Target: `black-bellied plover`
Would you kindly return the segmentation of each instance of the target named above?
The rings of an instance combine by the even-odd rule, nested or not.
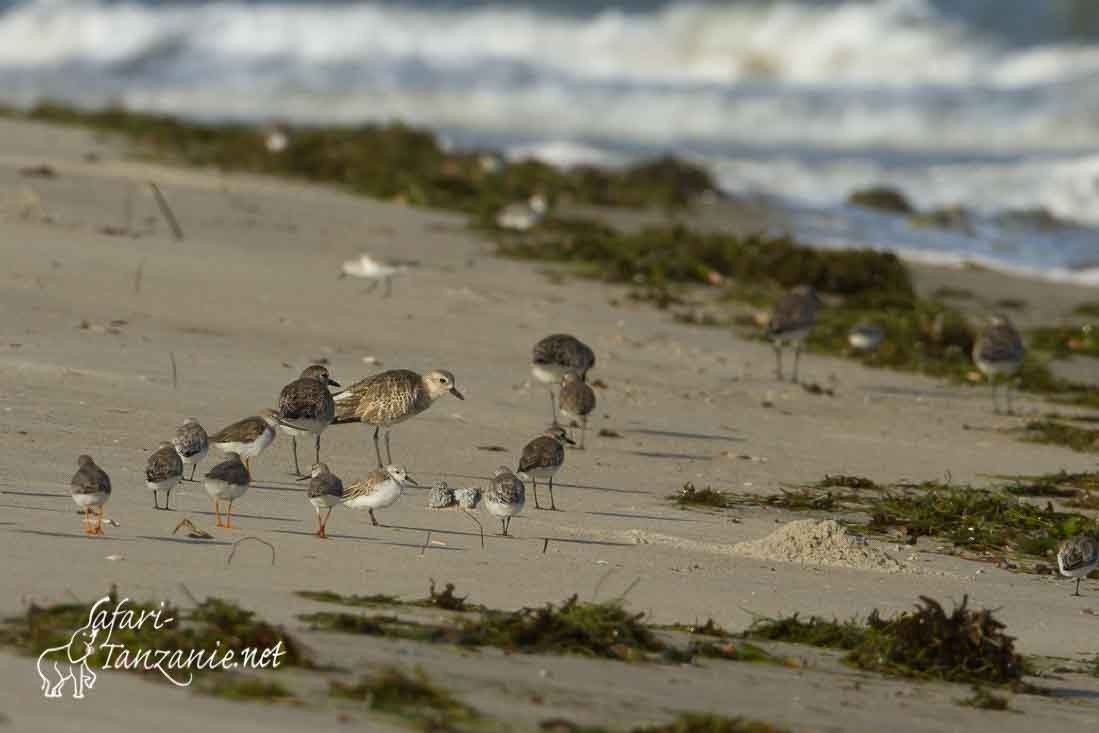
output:
[[[187,480],[193,481],[198,464],[207,457],[208,449],[208,434],[201,424],[194,418],[187,418],[177,430],[172,442],[183,463],[184,467],[190,466],[191,470],[190,476]]]
[[[486,510],[501,521],[501,535],[508,536],[510,519],[521,512],[525,503],[525,485],[507,466],[501,466],[495,471],[488,488],[483,495],[483,500]]]
[[[251,478],[249,470],[238,454],[234,452],[228,452],[225,460],[212,467],[210,471],[205,474],[204,483],[204,488],[213,501],[216,519],[216,526],[231,529],[231,512],[233,502],[241,497],[250,486]],[[220,501],[228,501],[228,506],[226,510],[224,525],[221,518],[220,507]]]
[[[555,424],[547,428],[545,432],[528,443],[524,448],[518,467],[518,474],[529,478],[532,482],[536,510],[542,508],[538,501],[537,484],[540,479],[548,482],[552,510],[556,510],[553,493],[553,478],[564,463],[565,455],[564,444],[574,445],[563,427]]]
[[[563,377],[559,398],[559,405],[560,413],[570,420],[579,420],[581,428],[581,438],[578,448],[584,449],[589,415],[596,408],[596,396],[593,389],[576,374],[568,371]]]
[[[407,473],[402,466],[389,465],[372,471],[363,479],[345,488],[341,500],[351,509],[367,509],[373,526],[381,526],[374,515],[374,510],[390,507],[400,498],[405,484],[418,485]]]
[[[165,492],[164,510],[168,510],[170,506],[170,491],[177,486],[183,477],[183,463],[174,445],[168,442],[162,442],[156,451],[149,456],[145,470],[146,486],[153,491],[155,509],[162,509],[159,502],[159,492]]]
[[[1005,386],[1007,414],[1012,414],[1011,389],[1011,378],[1021,369],[1025,356],[1025,348],[1019,334],[1006,316],[998,314],[990,318],[986,327],[980,332],[973,346],[972,357],[976,366],[993,384],[994,412],[999,413],[999,385],[1002,381]]]
[[[884,339],[884,332],[881,326],[875,323],[864,321],[856,324],[848,331],[848,344],[856,351],[866,353],[874,352]]]
[[[342,501],[344,487],[340,478],[331,472],[326,464],[318,462],[312,466],[309,474],[298,479],[300,481],[309,480],[307,496],[315,510],[318,526],[317,537],[326,538],[326,525],[333,508]],[[326,510],[322,520],[321,510]]]
[[[78,457],[78,469],[71,481],[71,495],[77,506],[83,510],[83,524],[85,534],[103,534],[102,526],[103,506],[111,496],[111,482],[106,472],[101,469],[89,455],[83,454]],[[95,526],[92,526],[92,510],[95,510]]]
[[[244,462],[246,467],[250,472],[250,461],[258,456],[269,446],[276,436],[275,430],[279,424],[277,411],[265,408],[256,415],[233,423],[209,437],[209,441],[222,452],[228,454],[232,453],[238,455]]]
[[[305,368],[298,379],[286,385],[280,392],[278,413],[279,429],[291,437],[295,476],[301,476],[296,445],[297,438],[312,434],[315,439],[315,463],[320,463],[320,447],[321,433],[333,422],[335,415],[335,403],[328,388],[341,386],[331,378],[328,367],[317,364]]]
[[[548,387],[551,400],[551,421],[557,424],[557,411],[553,389],[560,385],[563,377],[567,373],[573,373],[579,376],[582,381],[586,381],[587,372],[595,365],[595,355],[591,348],[572,335],[566,334],[553,334],[542,339],[533,346],[531,368],[534,379]]]
[[[454,375],[445,370],[434,370],[423,376],[408,370],[390,370],[364,379],[335,395],[336,414],[334,422],[338,424],[360,422],[375,426],[373,438],[379,467],[392,463],[389,434],[391,427],[425,411],[440,397],[449,393],[462,400],[463,396],[456,386]],[[384,427],[387,459],[383,464],[379,443],[379,431]]]
[[[766,328],[766,335],[772,342],[776,357],[776,374],[779,381],[783,381],[782,356],[783,348],[792,344],[795,350],[794,365],[791,381],[797,384],[801,347],[816,321],[816,312],[821,302],[815,290],[810,286],[801,285],[794,288],[779,298],[772,309]]]
[[[1057,557],[1059,570],[1063,576],[1076,578],[1076,586],[1074,595],[1079,596],[1080,582],[1099,566],[1099,543],[1095,538],[1085,535],[1079,535],[1063,542],[1058,549]]]

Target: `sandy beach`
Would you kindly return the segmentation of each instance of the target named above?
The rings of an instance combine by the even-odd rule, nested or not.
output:
[[[1092,456],[1018,441],[1000,431],[1023,419],[993,415],[988,391],[811,355],[801,360],[804,378],[835,389],[832,397],[774,382],[771,348],[723,330],[674,323],[667,314],[621,297],[623,290],[573,278],[547,278],[543,266],[497,258],[459,216],[355,197],[327,187],[142,163],[119,144],[79,130],[5,121],[0,122],[0,253],[4,259],[0,353],[0,553],[5,557],[0,612],[18,615],[30,602],[92,601],[114,584],[124,596],[188,603],[189,595],[230,599],[299,635],[331,669],[288,673],[305,704],[271,706],[220,701],[119,673],[105,673],[87,700],[43,700],[32,659],[0,653],[0,709],[12,730],[105,731],[155,725],[160,731],[337,729],[347,723],[324,699],[325,677],[392,665],[423,668],[433,681],[488,715],[529,731],[549,717],[620,727],[657,722],[686,709],[755,718],[798,731],[1007,731],[1090,725],[1099,712],[1099,680],[1078,673],[1042,681],[1062,696],[1013,696],[1018,716],[958,707],[969,688],[885,678],[844,668],[833,654],[798,648],[799,668],[717,661],[678,667],[496,652],[307,631],[296,615],[319,607],[293,594],[304,589],[422,598],[433,578],[490,607],[511,609],[567,599],[609,600],[630,588],[624,604],[656,624],[713,620],[740,631],[756,617],[795,613],[842,617],[909,610],[920,595],[995,609],[1024,654],[1083,662],[1095,659],[1099,588],[1087,581],[1078,599],[1064,579],[1016,573],[919,548],[873,543],[903,561],[904,570],[891,573],[754,560],[732,552],[733,544],[760,538],[799,515],[755,508],[717,513],[679,509],[666,499],[685,484],[768,493],[842,472],[884,481],[938,479],[985,484],[994,476],[1092,470]],[[500,463],[514,466],[524,443],[542,431],[549,419],[545,389],[529,383],[530,348],[554,331],[576,333],[595,349],[601,388],[586,451],[569,451],[555,490],[559,512],[527,510],[512,522],[513,539],[500,538],[488,513],[484,550],[473,521],[458,512],[427,510],[427,492],[411,490],[372,527],[365,513],[336,509],[326,542],[313,537],[314,513],[291,474],[290,443],[283,435],[254,465],[254,485],[235,507],[236,530],[215,529],[210,501],[197,483],[173,492],[174,513],[155,512],[143,476],[145,458],[189,415],[212,431],[275,403],[280,389],[313,360],[326,358],[333,377],[345,385],[382,369],[450,369],[467,400],[441,399],[431,410],[393,430],[393,455],[420,483],[481,486]],[[963,284],[988,301],[1009,295],[1031,303],[1024,319],[1050,320],[1093,295],[1089,289],[986,272],[916,267],[920,291]],[[114,481],[105,538],[85,538],[68,489],[78,453],[92,453]],[[322,455],[347,484],[375,467],[369,427],[343,424],[324,432]],[[392,298],[367,293],[363,281],[338,278],[340,263],[364,252],[420,262],[395,280]],[[150,194],[149,180],[163,190],[186,236],[176,242]],[[207,542],[171,534],[185,516],[215,536]],[[1024,416],[1049,409],[1026,394],[1018,401]],[[274,545],[242,544],[227,565],[232,542],[253,535]],[[54,176],[27,175],[33,166],[49,166]],[[370,730],[394,725],[369,717]]]

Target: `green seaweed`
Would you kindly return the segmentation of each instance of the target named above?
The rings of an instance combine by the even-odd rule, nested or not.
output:
[[[1010,711],[1009,700],[1005,697],[996,695],[980,685],[973,685],[973,694],[969,697],[957,701],[962,706],[988,710],[1003,711]]]
[[[843,622],[812,616],[807,620],[803,620],[796,614],[779,618],[757,618],[744,633],[745,637],[759,640],[784,642],[824,648],[847,650],[855,649],[865,641],[867,633],[867,624],[854,620]]]
[[[362,595],[349,595],[345,596],[331,591],[315,591],[302,590],[295,591],[295,595],[305,599],[318,602],[359,607],[365,607],[395,605],[402,603],[394,596],[382,594]]]
[[[1099,448],[1099,430],[1093,430],[1072,425],[1054,420],[1042,419],[1029,421],[1021,430],[1014,431],[1024,440],[1029,442],[1064,446],[1078,452],[1096,452]]]
[[[702,489],[696,488],[693,483],[687,482],[677,493],[667,497],[681,507],[698,506],[716,508],[724,508],[730,506],[729,497],[725,494],[709,487]]]
[[[453,731],[477,728],[486,722],[475,708],[459,700],[451,694],[434,686],[420,667],[411,676],[396,668],[389,667],[362,678],[354,684],[346,684],[336,681],[330,682],[329,693],[333,698],[353,701],[363,704],[367,710],[397,717],[414,724],[426,731]]]
[[[294,695],[284,686],[276,681],[248,675],[228,674],[205,679],[198,685],[198,689],[205,694],[224,699],[239,701],[261,701],[268,702],[293,699]]]
[[[1029,344],[1033,349],[1049,353],[1058,358],[1066,358],[1076,355],[1099,357],[1099,332],[1091,323],[1078,326],[1072,325],[1049,326],[1033,328],[1028,331]]]

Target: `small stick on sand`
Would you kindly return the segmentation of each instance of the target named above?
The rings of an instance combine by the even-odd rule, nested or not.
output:
[[[138,264],[135,272],[134,281],[134,293],[139,294],[141,290],[143,273],[143,269],[145,261],[143,258]]]
[[[267,541],[254,536],[246,536],[233,543],[232,549],[227,558],[227,566],[230,565],[236,552],[237,548],[242,542],[250,540],[262,543],[268,547],[271,551],[271,565],[275,566],[275,549],[273,545]]]
[[[184,234],[179,224],[166,199],[156,183],[149,181],[148,183],[154,195],[155,199],[162,214],[168,223],[176,240],[181,242],[184,238]]]
[[[422,556],[424,555],[430,543],[431,535],[431,531],[429,530],[426,537],[425,542],[420,551],[419,555]]]
[[[180,583],[180,587],[184,593],[195,606],[201,605],[197,598],[196,598],[185,584]]]
[[[460,511],[463,513],[476,523],[479,528],[480,532],[480,537],[481,547],[482,551],[485,547],[484,540],[484,531],[482,523],[472,514],[464,508],[459,506]]]
[[[177,389],[178,384],[177,375],[177,367],[174,355],[174,352],[169,352],[170,361],[171,369],[171,375],[172,385],[173,389]]]
[[[544,538],[544,542],[542,552],[542,554],[546,554],[548,548],[549,538]]]

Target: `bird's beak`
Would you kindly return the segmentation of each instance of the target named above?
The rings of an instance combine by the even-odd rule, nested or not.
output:
[[[460,391],[455,387],[451,387],[449,391],[457,398],[464,401],[464,397]]]
[[[410,476],[406,475],[406,481],[414,486],[419,486],[421,485]]]
[[[336,381],[331,379],[332,378],[328,378],[327,383],[330,386],[338,388],[342,386],[337,382]]]
[[[565,442],[570,445],[575,446],[576,442],[566,435],[564,438]]]
[[[307,475],[294,479],[299,482],[312,478],[311,474],[305,474]]]

